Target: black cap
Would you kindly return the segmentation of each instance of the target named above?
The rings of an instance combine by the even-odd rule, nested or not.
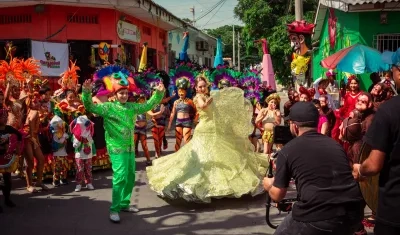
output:
[[[314,122],[316,126],[317,126],[319,118],[319,113],[317,109],[313,103],[311,102],[296,102],[290,109],[289,117],[288,115],[285,119],[287,122],[288,120],[301,123],[308,123],[313,124]]]

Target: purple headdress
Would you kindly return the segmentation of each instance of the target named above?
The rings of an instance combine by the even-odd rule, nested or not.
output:
[[[249,71],[245,73],[239,78],[239,83],[240,87],[244,90],[244,95],[246,99],[257,101],[255,102],[260,102],[262,94],[260,91],[261,81],[260,77],[255,73]]]
[[[238,84],[237,77],[239,77],[239,74],[233,70],[228,68],[224,66],[217,66],[217,68],[211,73],[210,77],[210,81],[213,85],[213,89],[217,88],[221,89],[222,87],[229,86],[237,86]]]
[[[195,84],[195,79],[198,74],[198,72],[194,70],[191,63],[179,63],[181,64],[177,65],[175,69],[170,69],[169,74],[170,78],[170,85],[175,86],[179,89],[184,89],[193,88]],[[183,79],[188,81],[183,82]]]
[[[160,82],[161,84],[163,80],[159,75],[159,74],[151,70],[147,70],[147,71],[140,73],[134,74],[134,76],[133,76],[136,86],[140,89],[140,93],[146,96],[146,97],[150,97],[153,90]]]

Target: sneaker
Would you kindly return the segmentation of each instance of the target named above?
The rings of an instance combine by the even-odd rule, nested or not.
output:
[[[126,208],[122,208],[121,211],[126,212],[132,213],[136,213],[139,212],[139,208],[138,210],[135,206],[130,206]]]
[[[59,187],[61,185],[59,180],[54,180],[56,181],[52,181],[54,182],[52,183],[54,187]]]
[[[87,189],[92,190],[94,190],[95,189],[93,185],[91,184],[87,184]]]
[[[152,161],[151,160],[147,160],[146,163],[147,166],[151,166],[152,165]]]
[[[68,183],[67,179],[62,179],[61,181],[60,179],[60,184],[63,185],[68,185]]]
[[[120,222],[120,218],[118,213],[112,212],[111,212],[109,216],[110,221],[114,223],[118,223]]]
[[[82,187],[81,185],[76,185],[75,192],[80,192],[81,191]]]

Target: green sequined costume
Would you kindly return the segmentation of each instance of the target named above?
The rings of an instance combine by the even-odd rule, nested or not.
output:
[[[134,103],[129,103],[122,104],[118,102],[108,102],[100,104],[94,104],[92,101],[91,92],[84,89],[82,98],[85,108],[87,111],[98,115],[104,117],[105,138],[108,151],[110,156],[113,172],[112,204],[110,210],[113,212],[119,212],[121,208],[125,208],[129,206],[131,196],[135,180],[135,166],[134,143],[134,130],[137,115],[142,114],[152,109],[158,104],[160,103],[164,95],[164,92],[156,91],[153,95],[147,102],[142,104]]]

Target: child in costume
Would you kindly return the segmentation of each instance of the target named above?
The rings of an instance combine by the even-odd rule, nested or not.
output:
[[[22,140],[22,136],[20,132],[14,128],[10,126],[6,125],[7,120],[8,116],[8,111],[2,107],[0,109],[0,173],[2,173],[4,185],[0,186],[3,194],[4,200],[4,204],[8,207],[15,207],[15,204],[12,202],[10,197],[11,195],[12,184],[11,173],[15,171],[17,167],[18,163],[18,155],[20,155],[20,147]],[[0,205],[0,213],[3,211]]]
[[[181,148],[182,139],[184,139],[186,145],[191,139],[192,135],[192,130],[196,113],[196,108],[192,100],[193,99],[188,98],[191,93],[194,86],[194,80],[197,74],[190,66],[184,64],[180,64],[175,70],[171,69],[170,71],[171,79],[171,85],[174,85],[178,92],[178,99],[174,102],[171,113],[167,130],[167,132],[171,129],[172,123],[176,114],[175,132],[176,138],[175,151],[177,151]]]
[[[73,146],[75,149],[75,160],[77,169],[76,178],[76,184],[75,192],[81,191],[83,178],[85,177],[85,182],[88,190],[94,190],[92,174],[92,159],[93,155],[92,153],[94,142],[92,137],[94,133],[94,123],[89,120],[86,115],[82,115],[75,119],[70,125],[70,129],[73,135]]]
[[[268,106],[265,108],[261,109],[255,121],[256,125],[262,125],[263,131],[262,138],[264,145],[264,154],[271,154],[273,145],[273,133],[274,127],[281,124],[281,114],[279,109],[280,103],[280,99],[279,94],[275,93],[268,96],[265,101]]]
[[[66,162],[66,158],[68,155],[66,149],[67,140],[69,136],[67,133],[67,129],[66,124],[59,116],[55,115],[50,122],[50,128],[52,135],[52,141],[53,159],[52,163],[53,173],[53,186],[58,187],[61,185],[67,185],[67,170],[65,166]]]
[[[62,119],[66,124],[70,123],[77,117],[81,115],[85,112],[84,107],[80,102],[77,97],[76,91],[78,86],[78,77],[77,73],[80,69],[76,64],[71,61],[70,66],[61,76],[59,83],[61,85],[61,89],[60,89],[53,94],[57,97],[58,102],[55,106],[54,113]],[[72,140],[68,137],[66,145],[67,156],[63,158],[63,163],[61,166],[64,172],[66,169],[68,175],[75,175],[75,153],[74,149],[72,145]]]
[[[138,209],[130,205],[130,200],[135,181],[135,164],[134,141],[134,125],[136,121],[136,116],[150,110],[162,100],[165,88],[161,82],[154,94],[145,104],[131,103],[127,102],[129,91],[135,91],[136,89],[133,79],[127,70],[115,65],[109,65],[96,72],[95,78],[103,80],[106,88],[115,94],[116,101],[99,104],[93,104],[91,95],[92,87],[89,80],[84,82],[82,96],[83,102],[87,111],[104,117],[104,124],[106,135],[107,150],[109,151],[113,172],[112,204],[110,210],[110,220],[117,223],[120,222],[119,211],[129,212],[138,212]]]

